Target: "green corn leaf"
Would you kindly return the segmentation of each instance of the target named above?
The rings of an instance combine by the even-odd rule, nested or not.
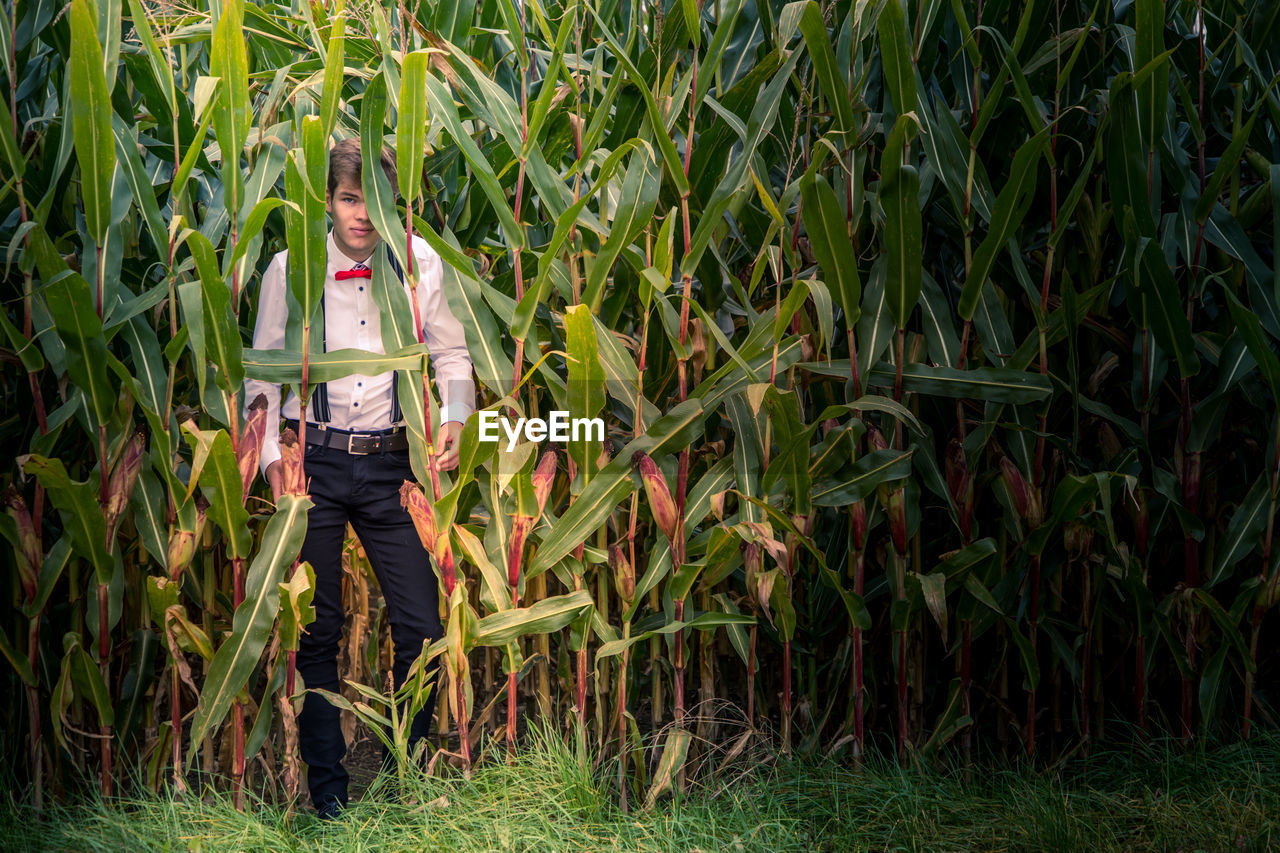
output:
[[[1261,543],[1262,535],[1274,511],[1273,498],[1271,494],[1269,477],[1265,475],[1258,478],[1232,514],[1225,533],[1215,548],[1215,565],[1213,575],[1207,586],[1211,588],[1224,580],[1246,560]],[[1260,566],[1260,571],[1265,571],[1266,567]]]
[[[134,200],[142,212],[154,245],[161,252],[167,249],[169,237],[156,199],[155,190],[145,170],[138,152],[138,138],[136,128],[127,124],[117,115],[112,114],[113,128],[119,162],[124,166],[123,172]]]
[[[1230,289],[1224,288],[1224,292],[1232,318],[1236,325],[1238,334],[1243,341],[1248,353],[1256,363],[1263,378],[1272,394],[1273,400],[1280,400],[1280,358],[1276,355],[1263,331],[1258,315],[1245,307]]]
[[[34,476],[45,488],[51,502],[58,510],[75,551],[93,566],[98,583],[105,584],[110,582],[114,568],[114,561],[107,543],[105,521],[97,499],[98,490],[92,481],[72,481],[61,460],[32,455],[26,459],[23,469],[28,475]]]
[[[115,715],[110,693],[100,669],[78,640],[69,644],[64,637],[67,657],[71,660],[71,673],[72,681],[81,697],[88,700],[94,709],[102,726],[113,726]],[[67,638],[74,636],[68,633]]]
[[[193,138],[184,154],[171,185],[175,200],[180,199],[189,191],[189,179],[202,153],[209,128],[215,115],[219,111],[216,106],[222,86],[222,80],[215,80],[213,96],[209,98]]]
[[[187,241],[201,279],[200,286],[205,352],[215,370],[215,379],[224,392],[231,393],[239,390],[245,376],[242,359],[242,345],[237,323],[231,309],[231,295],[218,267],[213,246],[203,234],[193,233]]]
[[[605,406],[605,375],[598,356],[597,334],[589,308],[585,305],[577,305],[565,312],[565,335],[568,353],[567,370],[568,409],[575,418],[595,418]],[[582,475],[583,486],[592,478],[602,442],[579,440],[569,442],[567,450]]]
[[[1003,250],[1023,218],[1034,194],[1036,183],[1036,168],[1046,150],[1048,142],[1047,131],[1042,131],[1023,144],[1015,155],[1008,180],[996,200],[988,233],[976,252],[973,264],[965,280],[957,311],[963,320],[972,320],[978,306],[979,292],[986,283],[999,252]]]
[[[543,599],[527,607],[490,614],[479,620],[475,627],[475,643],[481,646],[500,647],[531,634],[544,634],[559,631],[594,605],[594,601],[587,590],[578,590],[566,594]]]
[[[912,363],[903,366],[902,379],[904,390],[930,396],[982,399],[992,402],[1021,405],[1042,400],[1052,393],[1052,383],[1042,374],[1002,368],[980,368],[968,370]],[[870,384],[892,388],[896,377],[892,367],[876,367],[867,379]]]
[[[291,298],[289,327],[300,330],[312,323],[321,300],[326,274],[326,235],[323,198],[315,195],[314,190],[323,190],[323,184],[318,188],[309,182],[307,175],[313,155],[324,157],[323,140],[317,147],[312,140],[318,138],[319,120],[309,116],[310,121],[304,122],[304,149],[294,149],[290,154],[284,171],[287,196],[294,206],[285,210],[286,235],[289,254],[288,287]],[[296,338],[300,346],[302,335],[298,334]],[[306,128],[312,128],[311,133],[306,133]]]
[[[414,344],[389,354],[376,353],[353,349],[332,350],[324,353],[312,353],[309,358],[309,377],[311,382],[327,382],[355,374],[374,375],[395,370],[420,370],[427,351],[424,345]],[[243,354],[246,377],[274,383],[298,383],[301,379],[303,354],[295,351],[246,349]]]
[[[64,534],[45,555],[40,572],[36,594],[33,600],[23,605],[23,612],[29,619],[44,613],[46,605],[59,579],[69,563],[73,550],[70,538]]]
[[[911,451],[903,452],[888,450],[877,450],[863,455],[854,463],[851,473],[838,482],[815,483],[812,497],[813,504],[819,506],[847,506],[873,493],[880,484],[905,478],[911,471]]]
[[[523,244],[522,232],[501,186],[488,161],[465,129],[449,91],[432,75],[428,74],[424,80],[429,108],[433,116],[441,120],[445,129],[458,145],[485,197],[489,201],[503,226],[508,249]],[[365,111],[362,115],[362,136],[370,101],[370,93],[376,84],[377,77],[365,92]]]
[[[598,474],[543,540],[527,572],[530,578],[548,570],[603,524],[609,515],[636,487],[631,470],[631,460],[635,453],[643,451],[653,456],[674,452],[687,444],[699,431],[706,413],[699,399],[691,398],[677,406],[649,427],[644,434],[632,441]]]
[[[241,229],[234,250],[225,257],[222,274],[224,279],[230,275],[232,269],[236,268],[249,250],[255,238],[261,234],[270,213],[278,207],[285,206],[296,212],[297,205],[273,196],[264,198],[254,204]]]
[[[631,60],[626,50],[621,47],[606,22],[593,5],[587,7],[600,29],[600,33],[644,101],[646,113],[654,139],[657,143],[668,172],[677,192],[683,195],[689,193],[690,185],[683,169],[683,163],[667,130],[656,101],[643,75]]]
[[[252,538],[248,529],[249,517],[243,505],[242,483],[235,454],[228,433],[223,430],[199,430],[192,419],[181,424],[193,448],[200,447],[205,456],[205,462],[199,470],[198,479],[202,494],[210,503],[208,516],[223,532],[227,539],[226,549],[228,558],[248,558],[252,545]]]
[[[243,0],[223,0],[210,47],[210,75],[222,80],[220,106],[215,108],[214,127],[222,158],[222,178],[226,210],[236,219],[244,198],[244,181],[240,158],[247,139],[252,120],[249,92],[247,46],[243,31],[244,9]]]
[[[1137,0],[1134,4],[1135,17],[1134,38],[1134,74],[1143,71],[1142,79],[1136,82],[1137,109],[1142,142],[1145,150],[1154,148],[1163,133],[1165,122],[1164,118],[1169,94],[1168,61],[1164,53],[1164,40],[1163,36],[1165,9],[1164,0]]]
[[[966,276],[957,311],[963,320],[972,320],[978,305],[979,292],[986,283],[997,256],[1009,241],[1021,222],[1036,191],[1036,168],[1048,144],[1048,134],[1043,130],[1022,144],[1015,157],[1005,187],[996,198],[996,206],[991,215],[991,225],[974,255],[973,265]]]
[[[660,183],[660,171],[648,148],[639,148],[632,156],[621,190],[620,202],[610,227],[609,234],[590,268],[582,298],[584,304],[595,305],[601,297],[605,281],[617,257],[644,229],[650,222],[657,200]]]
[[[720,628],[755,624],[755,618],[748,614],[721,612],[706,612],[684,622],[672,621],[658,628],[648,630],[628,637],[602,643],[597,650],[595,656],[597,668],[601,660],[619,655],[638,643],[647,641],[654,637],[669,635],[686,630],[713,631]]]
[[[647,793],[644,807],[646,811],[651,810],[661,795],[671,788],[684,765],[692,735],[688,729],[675,727],[667,737],[662,754]]]
[[[819,86],[833,115],[834,128],[850,140],[857,129],[853,112],[853,100],[848,89],[844,75],[837,67],[831,40],[827,32],[819,4],[813,0],[805,3],[799,26],[809,54]]]
[[[476,9],[477,0],[443,0],[434,6],[434,31],[444,40],[465,47]]]
[[[111,222],[111,185],[116,166],[116,149],[112,135],[112,109],[107,81],[103,71],[103,49],[98,39],[97,12],[91,0],[73,0],[70,7],[71,51],[69,62],[70,88],[70,114],[73,118],[75,149],[81,176],[81,192],[88,231],[96,244],[103,245],[106,241],[108,228]]]
[[[921,289],[923,225],[918,201],[919,189],[919,176],[914,166],[902,164],[908,141],[915,131],[914,119],[906,115],[899,117],[887,139],[881,162],[880,202],[885,212],[885,248],[887,259],[885,284],[887,304],[897,328],[903,329],[919,298]],[[896,3],[889,3],[885,9],[896,7]]]
[[[1153,332],[1161,347],[1175,356],[1180,375],[1185,378],[1198,374],[1200,367],[1200,360],[1196,350],[1196,342],[1186,313],[1185,302],[1169,265],[1158,243],[1151,240],[1141,249],[1135,265],[1137,289]]]
[[[26,655],[19,652],[9,639],[4,629],[0,627],[0,652],[19,676],[23,683],[30,687],[37,687],[39,683]]]
[[[280,607],[279,636],[282,648],[286,650],[297,650],[300,632],[315,619],[315,610],[312,602],[315,589],[315,574],[310,564],[305,561],[298,565],[289,581],[278,583]]]
[[[87,399],[91,416],[97,424],[107,424],[115,407],[116,395],[107,375],[108,353],[100,320],[94,310],[94,296],[89,284],[79,274],[69,270],[42,227],[38,225],[29,232],[30,248],[45,284],[45,301],[59,339],[65,346],[67,374]]]
[[[269,638],[277,613],[280,580],[297,555],[306,532],[306,513],[313,503],[304,496],[283,495],[278,499],[276,511],[267,524],[260,549],[250,566],[246,580],[246,598],[234,614],[232,635],[217,649],[209,668],[192,724],[188,762],[207,733],[224,719],[234,700],[249,679]]]
[[[138,532],[140,542],[157,565],[167,568],[167,551],[168,529],[166,497],[160,482],[147,464],[140,472],[137,487],[130,497],[131,517]]]
[[[329,138],[333,132],[339,107],[339,102],[345,80],[345,27],[347,16],[345,12],[345,0],[338,0],[330,11],[330,26],[321,99],[320,114],[324,138]]]
[[[397,174],[400,194],[407,207],[411,207],[421,187],[421,165],[425,155],[427,124],[425,81],[427,75],[428,53],[424,51],[415,51],[406,56],[403,64],[396,130],[396,144]]]
[[[862,291],[856,258],[843,209],[830,186],[821,175],[812,180],[801,180],[802,215],[804,226],[827,283],[834,287],[836,296],[844,313],[846,326],[851,326],[858,321],[860,315]]]
[[[917,102],[915,72],[904,13],[898,0],[892,0],[884,5],[877,21],[877,35],[886,84],[897,113],[901,116],[913,110]]]

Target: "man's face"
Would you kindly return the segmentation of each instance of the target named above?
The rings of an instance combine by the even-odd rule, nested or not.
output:
[[[363,195],[360,186],[344,179],[333,192],[326,195],[326,209],[332,218],[334,238],[338,248],[348,257],[357,260],[365,259],[373,252],[380,238],[369,220]]]

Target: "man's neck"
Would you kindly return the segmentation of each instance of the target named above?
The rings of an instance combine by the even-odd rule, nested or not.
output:
[[[363,258],[356,258],[353,252],[339,241],[335,233],[331,230],[329,235],[333,243],[333,246],[340,255],[339,262],[343,260],[350,262],[346,266],[354,266],[358,264],[369,265],[371,259],[381,245],[381,240],[376,244],[373,251]],[[342,266],[341,262],[337,265]]]

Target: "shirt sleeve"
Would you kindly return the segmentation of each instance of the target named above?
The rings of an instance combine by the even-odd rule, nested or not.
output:
[[[467,348],[464,330],[460,322],[453,316],[444,293],[443,259],[419,237],[415,242],[415,254],[422,265],[422,275],[418,296],[423,324],[424,339],[429,349],[441,408],[441,423],[453,421],[464,422],[475,409],[475,389],[472,364]]]
[[[263,276],[259,296],[258,310],[252,346],[257,349],[280,349],[285,347],[287,316],[285,270],[287,253],[281,252],[274,257]],[[245,409],[260,393],[267,398],[267,417],[260,459],[260,468],[264,476],[269,466],[281,458],[280,429],[281,385],[259,380],[245,379]]]

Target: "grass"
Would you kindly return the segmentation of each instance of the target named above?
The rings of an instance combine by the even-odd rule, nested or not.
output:
[[[718,778],[696,785],[680,800],[663,799],[652,810],[621,814],[608,787],[615,765],[584,771],[571,751],[554,737],[539,737],[509,766],[499,760],[479,768],[472,776],[416,777],[407,784],[404,803],[388,802],[389,782],[381,780],[336,823],[320,823],[305,807],[291,815],[261,802],[240,813],[231,808],[229,795],[209,793],[202,799],[147,795],[105,803],[99,800],[53,806],[40,821],[11,795],[0,803],[0,850],[111,851],[335,850],[340,851],[628,851],[1089,850],[1265,850],[1280,847],[1280,735],[1266,734],[1247,744],[1180,750],[1176,745],[1112,748],[1050,771],[1006,766],[965,774],[959,767],[899,768],[887,760],[873,759],[860,770],[825,759],[740,758]]]

